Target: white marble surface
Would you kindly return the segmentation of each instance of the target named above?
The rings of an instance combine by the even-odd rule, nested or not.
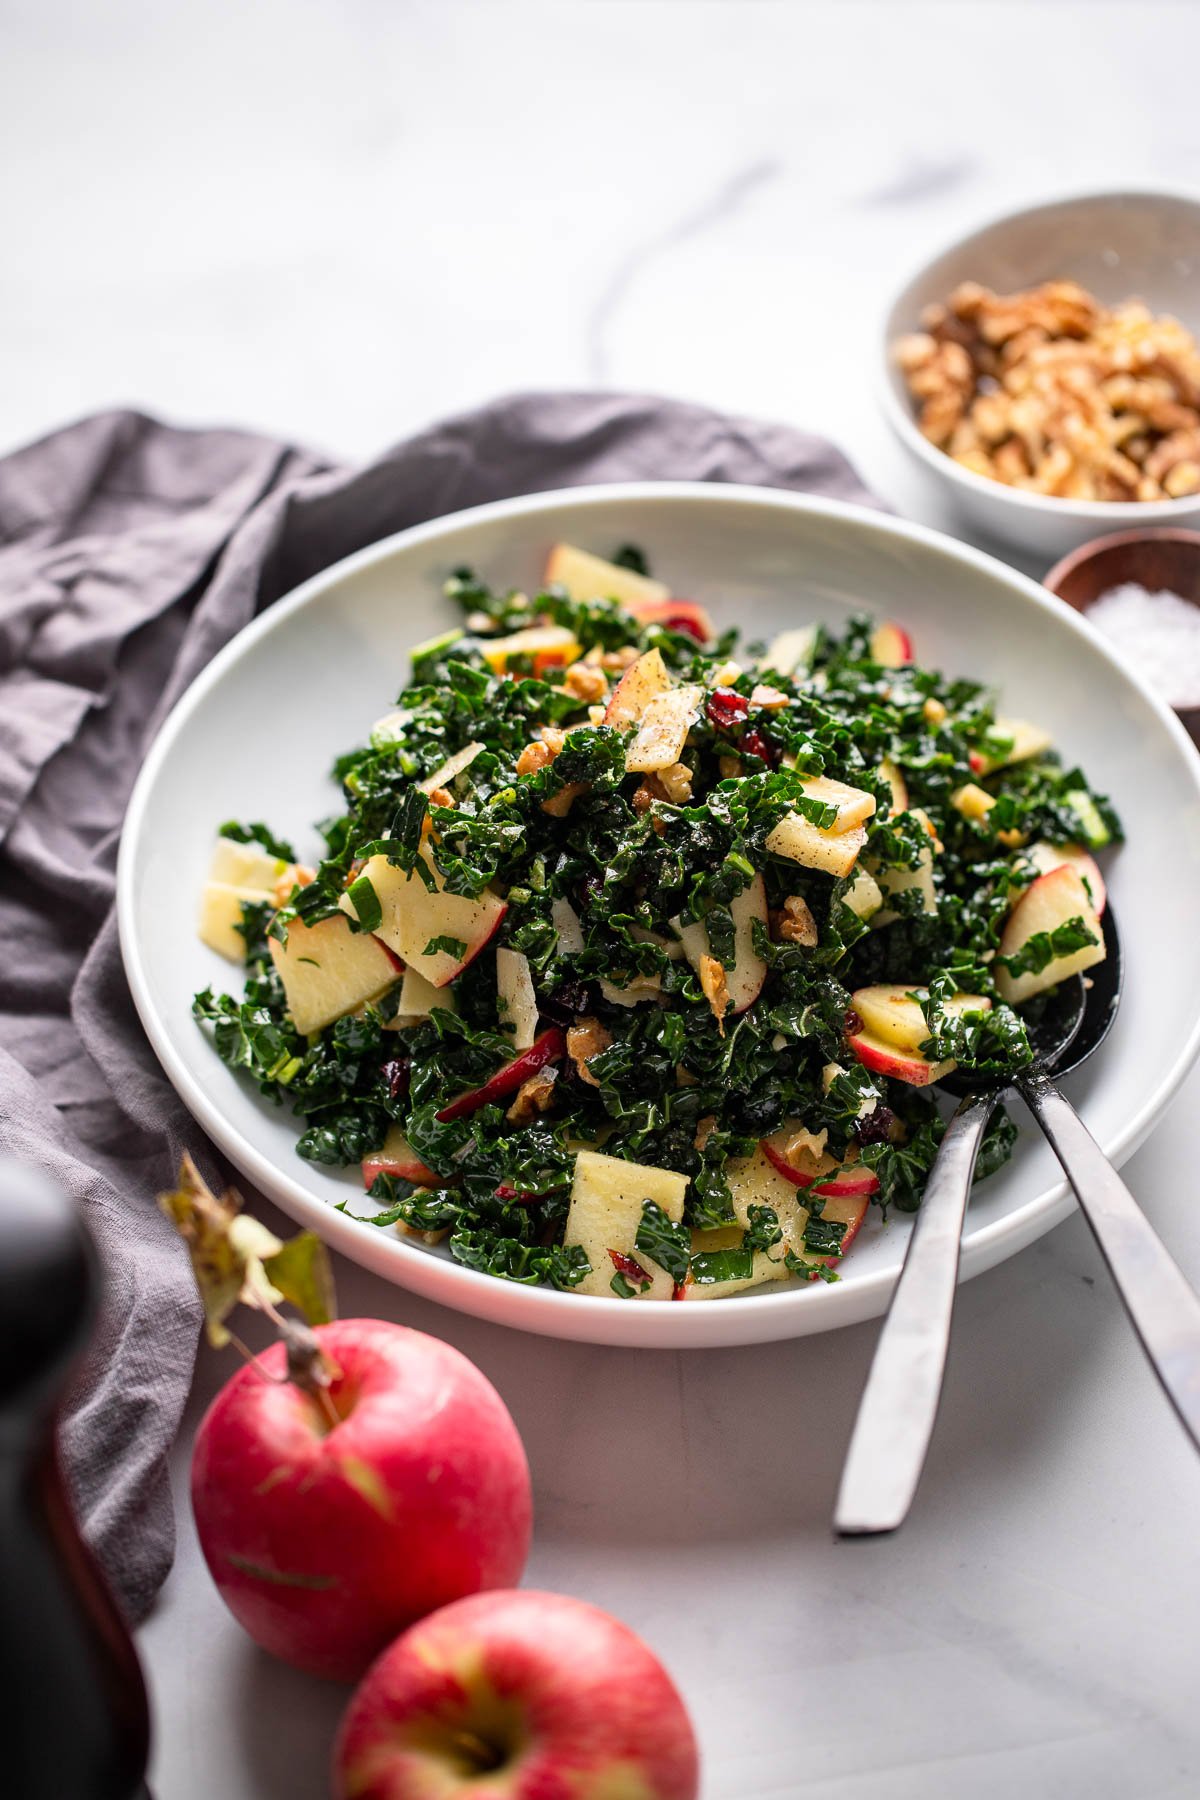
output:
[[[829,431],[900,511],[943,522],[878,421],[863,352],[888,289],[928,249],[989,213],[1070,186],[1189,178],[1200,152],[1195,95],[1200,13],[1185,4],[794,4],[637,0],[388,5],[386,0],[213,0],[198,8],[131,0],[10,0],[0,18],[2,440],[13,444],[89,408],[128,401],[182,420],[245,422],[358,458],[443,411],[516,386],[597,384],[660,389]],[[895,1542],[834,1547],[828,1511],[874,1329],[776,1347],[676,1357],[550,1346],[436,1310],[341,1266],[342,1310],[389,1315],[445,1335],[498,1383],[526,1436],[537,1486],[540,1528],[529,1580],[587,1596],[629,1619],[669,1662],[696,1713],[706,1756],[705,1800],[1181,1799],[1198,1791],[1196,1466],[1142,1362],[1083,1226],[1077,1220],[962,1292],[946,1403],[916,1512]],[[260,1658],[227,1619],[198,1562],[183,1492],[190,1428],[228,1366],[205,1354],[179,1455],[180,1561],[141,1640],[155,1698],[156,1800],[317,1800],[341,1694]],[[1190,1190],[1200,1078],[1193,1078],[1128,1175],[1188,1273],[1200,1284],[1200,1228]]]

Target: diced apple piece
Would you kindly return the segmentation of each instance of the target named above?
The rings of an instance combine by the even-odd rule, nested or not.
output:
[[[980,822],[996,804],[996,798],[976,783],[966,783],[951,794],[951,805],[965,818]]]
[[[511,1040],[514,1050],[521,1051],[531,1048],[537,1035],[538,1013],[537,1001],[528,960],[524,954],[502,946],[496,953],[496,970],[501,1029],[509,1025],[514,1027]]]
[[[482,742],[471,742],[452,755],[428,776],[418,783],[419,788],[428,795],[433,793],[437,788],[447,788],[452,780],[467,768],[486,747]]]
[[[416,869],[410,875],[381,856],[371,857],[360,874],[370,880],[383,916],[374,928],[375,934],[409,966],[416,968],[436,989],[446,986],[478,955],[495,933],[508,908],[505,902],[489,890],[474,898],[445,892],[442,878],[426,852],[425,861],[437,884],[431,892]],[[426,948],[437,939],[450,939],[464,946],[461,954],[442,948],[431,950]],[[354,918],[359,917],[349,889],[340,899],[341,909]]]
[[[575,661],[581,653],[581,647],[574,635],[567,627],[548,625],[528,627],[507,636],[482,640],[480,646],[481,653],[491,669],[498,674],[506,673],[510,659],[529,658],[535,674],[552,665],[565,666]]]
[[[585,946],[582,924],[578,914],[566,898],[557,898],[551,904],[551,919],[558,936],[558,949],[560,954],[572,955],[581,953]]]
[[[635,605],[662,604],[671,598],[668,585],[564,543],[553,546],[545,568],[544,581],[547,586],[561,586],[573,600],[584,602],[610,598],[631,611]]]
[[[869,920],[879,911],[883,903],[882,891],[873,876],[861,868],[855,875],[854,880],[842,896],[842,903],[862,919]]]
[[[380,1173],[422,1185],[435,1186],[443,1185],[441,1178],[417,1157],[400,1128],[393,1124],[389,1129],[383,1147],[363,1158],[361,1166],[364,1185],[368,1190]]]
[[[851,1008],[862,1021],[864,1030],[871,1036],[899,1050],[917,1052],[930,1035],[922,1004],[928,999],[927,990],[899,984],[866,987],[855,991],[851,997]],[[958,1016],[991,1010],[992,1003],[989,997],[958,992],[945,1003],[945,1011]]]
[[[876,879],[885,897],[914,889],[918,889],[922,897],[922,909],[925,914],[932,915],[938,912],[934,882],[934,851],[931,845],[922,847],[917,865],[912,868],[894,867],[876,872]],[[894,909],[886,909],[875,916],[872,922],[874,926],[883,926],[900,916]]]
[[[337,915],[308,926],[296,918],[288,925],[286,943],[269,938],[269,950],[284,987],[288,1010],[298,1033],[308,1036],[364,1004],[379,998],[398,978],[397,963],[382,943],[369,933],[353,931],[348,920]]]
[[[759,1150],[747,1158],[730,1161],[725,1167],[737,1223],[737,1228],[693,1234],[693,1255],[738,1248],[748,1223],[751,1206],[767,1206],[775,1212],[783,1234],[779,1242],[766,1251],[754,1251],[747,1274],[716,1281],[696,1280],[694,1271],[675,1297],[688,1302],[724,1298],[746,1289],[787,1278],[786,1251],[800,1252],[808,1211],[798,1199],[795,1186],[781,1177]]]
[[[1012,910],[999,943],[999,957],[1013,957],[1035,934],[1050,931],[1078,916],[1096,941],[1071,954],[1054,958],[1039,974],[1027,973],[1014,978],[1003,966],[996,970],[996,984],[1003,1000],[1015,1006],[1102,961],[1106,953],[1101,924],[1079,873],[1064,863],[1036,879]]]
[[[818,636],[818,627],[810,626],[787,629],[776,636],[757,666],[764,671],[773,671],[784,676],[793,676],[800,668],[806,671],[810,667]]]
[[[726,972],[726,986],[734,1016],[745,1012],[758,996],[765,982],[767,970],[765,961],[754,947],[755,920],[765,929],[767,924],[767,910],[765,884],[761,874],[756,874],[751,882],[734,896],[729,909],[734,923],[734,967]],[[708,933],[702,921],[684,924],[677,919],[670,922],[693,969],[699,970],[702,958],[712,954]]]
[[[887,782],[891,790],[891,806],[890,811],[893,816],[908,810],[909,804],[909,795],[906,781],[900,767],[889,757],[884,757],[879,764],[879,772]]]
[[[779,821],[766,838],[766,848],[771,853],[840,878],[849,876],[866,841],[866,830],[861,826],[841,832],[821,829],[797,813],[789,812]]]
[[[825,1223],[840,1223],[845,1227],[837,1255],[825,1256],[802,1248],[798,1253],[801,1259],[815,1270],[822,1263],[830,1267],[836,1266],[844,1256],[857,1236],[866,1217],[869,1206],[869,1198],[866,1194],[846,1192],[839,1194],[826,1193],[821,1218]]]
[[[876,811],[876,797],[866,791],[823,776],[805,778],[803,785],[806,796],[825,804],[837,806],[837,817],[827,829],[831,832],[840,834],[866,822]]]
[[[956,1065],[952,1058],[935,1064],[919,1054],[900,1050],[863,1032],[847,1038],[848,1045],[860,1062],[873,1072],[883,1074],[915,1086],[925,1086],[937,1081],[954,1070]]]
[[[617,728],[639,722],[651,700],[671,689],[671,681],[660,652],[656,649],[645,653],[629,666],[616,686],[605,710],[604,723]]]
[[[650,772],[670,767],[680,760],[691,727],[697,719],[703,699],[703,689],[697,684],[684,684],[656,695],[649,700],[641,716],[636,734],[626,754],[626,769],[635,772]]]
[[[259,898],[271,895],[277,884],[295,867],[285,859],[272,856],[256,844],[241,844],[224,837],[218,837],[207,879],[212,883],[256,891]]]
[[[879,1180],[871,1170],[851,1159],[839,1164],[828,1152],[816,1157],[803,1143],[804,1131],[793,1126],[785,1126],[760,1142],[760,1150],[779,1176],[795,1188],[809,1190],[822,1197],[871,1196],[879,1190]]]
[[[243,903],[260,903],[270,897],[263,890],[250,886],[238,886],[216,881],[208,881],[202,892],[198,934],[207,946],[232,962],[244,964],[246,941],[240,929]]]
[[[614,984],[603,977],[599,977],[599,985],[603,998],[612,1004],[629,1007],[656,1001],[661,993],[662,983],[660,974],[652,973],[647,975],[637,974],[627,983],[622,985]]]
[[[913,646],[909,635],[896,622],[884,621],[873,631],[870,643],[871,658],[874,662],[886,668],[897,668],[913,662]]]
[[[439,1111],[436,1116],[439,1122],[449,1122],[469,1115],[488,1104],[496,1103],[516,1092],[521,1085],[545,1065],[562,1060],[566,1052],[565,1035],[559,1027],[551,1027],[538,1036],[532,1045],[499,1070],[478,1088],[468,1091]]]
[[[645,1202],[653,1200],[673,1223],[681,1222],[689,1177],[674,1171],[633,1163],[590,1150],[577,1154],[568,1214],[564,1229],[564,1245],[581,1245],[591,1266],[590,1273],[577,1285],[576,1292],[612,1298],[612,1281],[617,1268],[612,1255],[634,1260],[651,1279],[637,1297],[670,1300],[674,1283],[666,1271],[637,1247],[636,1240]]]
[[[1011,748],[1002,756],[989,758],[979,751],[971,752],[969,761],[974,772],[988,774],[1001,767],[1032,759],[1052,746],[1052,736],[1042,728],[1024,720],[996,717],[989,735],[1011,740]]]
[[[457,1004],[453,987],[435,988],[416,968],[406,967],[402,978],[398,1007],[393,1018],[385,1024],[384,1030],[403,1030],[416,1025],[429,1016],[435,1007],[457,1014]]]
[[[1048,873],[1054,868],[1065,864],[1075,870],[1089,891],[1090,901],[1098,917],[1103,917],[1107,899],[1106,886],[1098,865],[1089,852],[1077,844],[1055,845],[1042,841],[1029,846],[1022,854],[1022,860],[1029,863],[1038,874]]]

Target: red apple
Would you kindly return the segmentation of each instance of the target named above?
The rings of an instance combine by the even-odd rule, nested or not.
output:
[[[384,854],[369,858],[358,877],[369,881],[382,916],[372,927],[376,938],[437,989],[447,986],[476,957],[496,933],[506,913],[508,903],[488,888],[474,898],[445,891],[444,879],[426,849],[421,855],[434,885],[430,889],[418,869],[408,872],[390,863]],[[358,919],[353,884],[338,901],[343,911]],[[462,946],[461,952],[444,947],[448,943]]]
[[[1031,863],[1040,875],[1065,864],[1074,870],[1083,880],[1088,890],[1092,906],[1098,918],[1103,916],[1107,901],[1106,885],[1098,865],[1088,851],[1074,843],[1055,845],[1043,841],[1032,844],[1020,853],[1023,859]]]
[[[880,1183],[872,1170],[856,1165],[838,1165],[832,1157],[823,1157],[806,1168],[790,1160],[786,1153],[784,1141],[790,1134],[786,1130],[760,1141],[760,1147],[772,1165],[784,1178],[798,1187],[825,1197],[840,1199],[871,1196],[879,1190]]]
[[[1080,918],[1094,941],[1074,953],[1053,958],[1040,972],[1011,976],[1005,967],[997,970],[996,983],[1001,998],[1014,1006],[1105,959],[1106,950],[1102,928],[1078,869],[1064,862],[1036,878],[1011,911],[1000,940],[999,953],[1001,957],[1014,957],[1033,936],[1051,931],[1074,918]]]
[[[259,1646],[299,1668],[330,1679],[353,1680],[397,1633],[447,1602],[518,1581],[528,1553],[532,1512],[529,1472],[520,1439],[502,1399],[480,1371],[450,1345],[399,1325],[363,1318],[316,1328],[321,1349],[339,1371],[328,1393],[339,1422],[332,1426],[317,1399],[285,1378],[285,1347],[279,1342],[237,1373],[219,1393],[199,1427],[192,1464],[192,1500],[201,1546],[213,1580],[231,1611]]]
[[[560,1027],[551,1027],[538,1036],[532,1046],[505,1065],[477,1089],[470,1090],[438,1112],[436,1116],[440,1122],[447,1122],[469,1115],[485,1105],[501,1099],[513,1093],[531,1076],[547,1063],[561,1060],[566,1052],[566,1037]]]
[[[895,622],[885,620],[873,632],[870,643],[871,660],[884,667],[897,668],[913,661],[913,644],[907,632]]]
[[[695,1735],[684,1702],[659,1660],[631,1630],[601,1610],[573,1598],[531,1590],[479,1595],[456,1603],[411,1628],[377,1660],[349,1705],[334,1749],[334,1800],[688,1800],[699,1795],[699,1758]]]
[[[645,653],[635,660],[617,682],[606,708],[604,724],[621,727],[639,722],[651,700],[670,691],[670,677],[659,651],[655,649]]]
[[[418,1158],[398,1126],[393,1125],[389,1129],[383,1146],[363,1159],[361,1167],[365,1187],[369,1189],[381,1173],[422,1185],[443,1186],[441,1178]]]
[[[859,1061],[869,1069],[915,1086],[930,1085],[952,1071],[956,1065],[952,1059],[934,1063],[915,1051],[902,1050],[865,1032],[861,1032],[847,1037],[847,1044]]]

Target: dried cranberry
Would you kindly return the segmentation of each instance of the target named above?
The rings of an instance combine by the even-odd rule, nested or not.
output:
[[[858,1121],[853,1134],[859,1145],[891,1141],[898,1122],[896,1114],[886,1105],[878,1104],[871,1113],[867,1114]]]
[[[389,1096],[393,1101],[409,1093],[411,1070],[411,1060],[406,1057],[396,1057],[384,1062],[381,1069],[382,1076],[387,1086]]]
[[[649,1284],[650,1278],[646,1271],[634,1258],[616,1250],[610,1248],[609,1255],[617,1271],[633,1284],[645,1286]]]
[[[539,1012],[552,1022],[561,1025],[571,1025],[577,1018],[588,1015],[594,1008],[594,991],[591,984],[582,980],[571,980],[563,983],[551,993],[538,995]]]
[[[747,719],[749,711],[749,700],[731,688],[717,688],[709,696],[706,705],[706,711],[709,721],[716,729],[726,731]]]
[[[695,614],[689,611],[680,610],[679,612],[668,612],[659,621],[666,629],[692,637],[696,642],[703,644],[707,641],[703,630]]]
[[[742,736],[740,747],[743,753],[751,754],[759,758],[769,766],[774,766],[777,759],[777,753],[760,731],[755,727]]]
[[[585,910],[590,907],[597,904],[603,899],[604,891],[604,882],[603,877],[595,875],[589,875],[582,880],[580,892],[581,903]]]
[[[864,1023],[860,1015],[852,1008],[848,1008],[844,1017],[844,1028],[847,1036],[852,1037],[862,1032],[864,1028]]]
[[[495,1197],[504,1201],[516,1202],[522,1204],[533,1204],[543,1199],[544,1195],[538,1192],[518,1189],[509,1184],[503,1183],[494,1189]]]

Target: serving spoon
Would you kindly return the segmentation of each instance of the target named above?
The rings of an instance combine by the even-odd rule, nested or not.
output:
[[[835,1508],[834,1529],[839,1536],[874,1536],[895,1530],[907,1516],[923,1467],[940,1399],[956,1288],[962,1229],[975,1163],[990,1118],[1006,1094],[1015,1087],[1040,1125],[1066,1174],[1154,1370],[1186,1429],[1200,1449],[1200,1302],[1086,1127],[1052,1080],[1079,1068],[1108,1036],[1120,1003],[1123,973],[1119,936],[1111,904],[1102,919],[1107,958],[1091,970],[1087,986],[1080,975],[1061,985],[1030,1032],[1035,1061],[1017,1075],[995,1083],[957,1070],[939,1085],[962,1096],[935,1160],[859,1408]]]

